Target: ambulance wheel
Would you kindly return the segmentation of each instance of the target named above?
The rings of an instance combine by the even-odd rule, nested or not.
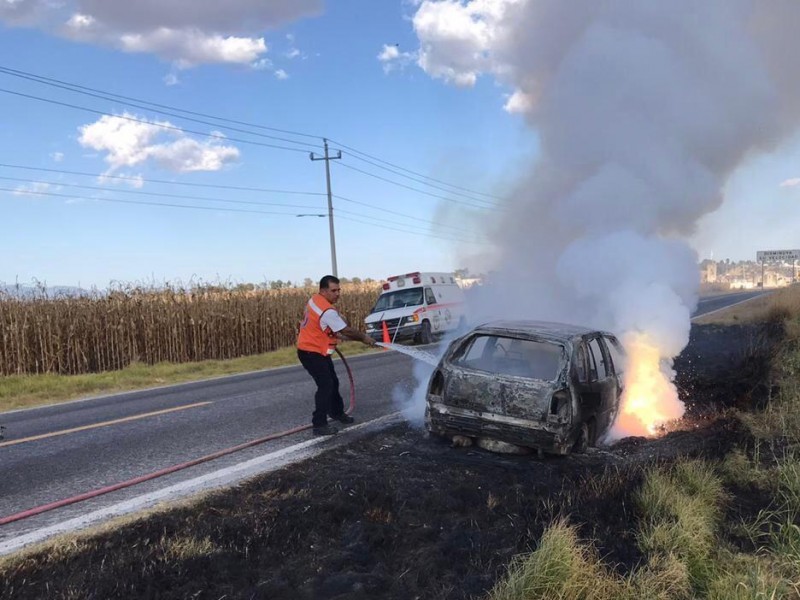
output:
[[[419,334],[419,342],[422,344],[429,344],[433,342],[433,335],[431,329],[430,322],[426,320],[422,321],[421,330]]]

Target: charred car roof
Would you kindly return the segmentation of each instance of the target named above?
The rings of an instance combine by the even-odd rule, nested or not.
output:
[[[580,326],[551,322],[527,320],[499,320],[482,324],[472,330],[470,334],[515,335],[533,338],[543,338],[555,341],[564,342],[590,334],[600,332],[598,330]]]

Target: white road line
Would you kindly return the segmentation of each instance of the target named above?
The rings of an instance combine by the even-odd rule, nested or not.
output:
[[[74,532],[116,517],[145,509],[160,503],[225,486],[237,481],[276,470],[288,464],[309,458],[351,442],[357,434],[364,434],[379,430],[402,420],[401,412],[394,412],[379,418],[346,428],[334,437],[318,437],[188,480],[101,509],[0,542],[0,555],[10,554],[32,544],[38,543],[56,535]]]

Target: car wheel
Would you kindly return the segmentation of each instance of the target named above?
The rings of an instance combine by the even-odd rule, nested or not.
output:
[[[577,453],[581,454],[586,452],[590,444],[590,436],[591,432],[590,427],[588,423],[583,423],[579,434],[573,446],[572,452]]]
[[[421,344],[429,344],[433,342],[433,337],[431,329],[430,322],[426,320],[422,323],[419,339]]]

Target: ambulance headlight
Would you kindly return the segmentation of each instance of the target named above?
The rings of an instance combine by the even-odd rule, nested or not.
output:
[[[370,324],[366,324],[366,330],[368,331],[372,331],[376,329],[375,325],[372,323],[368,323]]]
[[[410,322],[418,322],[419,320],[419,315],[417,314],[413,314],[409,319]]]

